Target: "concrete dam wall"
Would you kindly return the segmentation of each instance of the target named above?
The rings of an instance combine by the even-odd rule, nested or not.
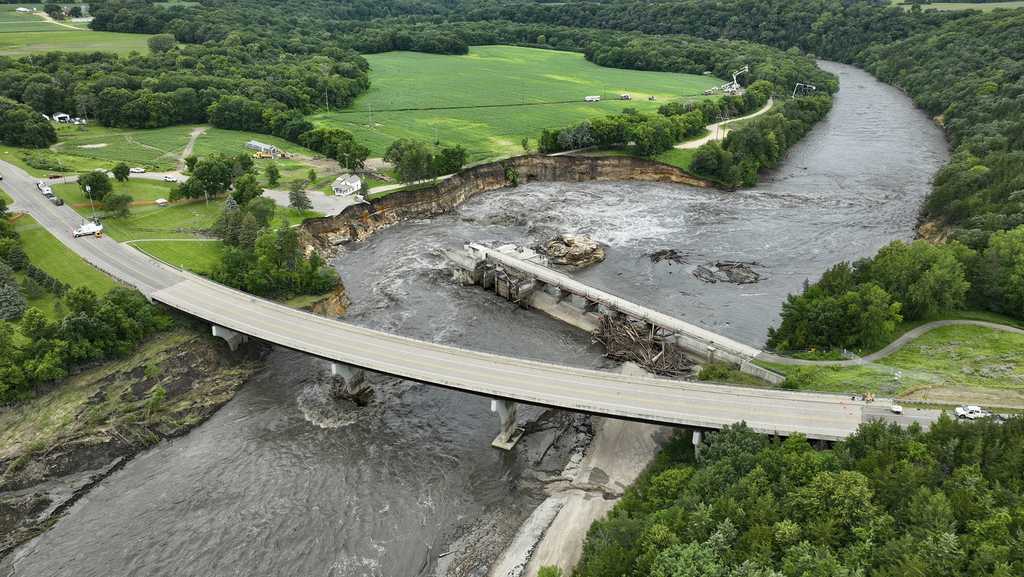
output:
[[[526,155],[470,167],[444,180],[393,193],[365,204],[351,206],[335,216],[305,220],[303,224],[307,242],[316,250],[329,253],[334,245],[365,238],[377,231],[407,219],[432,217],[448,212],[479,193],[511,186],[516,182],[550,181],[573,182],[598,180],[609,181],[635,180],[678,183],[698,187],[712,187],[712,183],[692,176],[675,167],[642,158]]]

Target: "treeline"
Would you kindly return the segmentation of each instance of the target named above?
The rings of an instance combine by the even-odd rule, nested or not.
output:
[[[722,142],[713,141],[700,146],[693,159],[692,169],[695,174],[717,181],[727,186],[753,186],[761,169],[774,167],[780,162],[789,148],[796,143],[820,120],[826,116],[832,105],[832,98],[827,93],[786,99],[769,112],[728,133]]]
[[[742,115],[756,110],[765,105],[771,96],[774,88],[770,81],[758,80],[742,95],[731,95],[716,99],[673,102],[660,106],[656,116],[642,114],[635,111],[587,120],[573,126],[557,129],[544,129],[538,139],[538,150],[542,153],[551,153],[593,147],[607,147],[619,145],[630,145],[634,153],[643,156],[651,156],[670,149],[677,143],[685,139],[699,135],[707,124],[721,118]]]
[[[976,251],[957,242],[934,244],[921,240],[908,244],[898,241],[881,249],[876,256],[850,264],[845,262],[835,265],[814,284],[806,285],[801,295],[789,295],[783,306],[780,326],[769,330],[768,347],[782,352],[815,349],[874,350],[891,341],[900,322],[938,318],[968,307],[988,310],[1024,319],[1024,225],[1015,229],[995,233],[986,249]]]
[[[284,53],[262,45],[256,38],[234,38],[219,44],[192,46],[124,58],[102,53],[50,53],[17,59],[0,57],[0,96],[26,104],[39,113],[67,112],[93,119],[108,127],[151,128],[180,124],[209,122],[219,127],[271,133],[294,140],[298,133],[312,128],[301,116],[323,106],[344,107],[368,87],[367,62],[353,51],[338,49],[311,56]],[[19,139],[42,142],[47,138],[34,132]],[[24,114],[16,110],[2,114]]]
[[[0,125],[3,129],[0,133],[0,143],[11,146],[34,148],[45,148],[57,141],[56,131],[48,120],[28,106],[17,102],[12,99],[0,96]]]
[[[115,288],[101,298],[86,287],[70,288],[32,264],[25,254],[17,234],[8,221],[6,203],[0,198],[0,403],[8,403],[29,398],[35,385],[65,378],[71,370],[88,362],[122,356],[132,351],[144,338],[171,325],[171,319],[152,305],[138,292],[125,288]],[[48,292],[56,299],[59,320],[54,321],[38,309],[28,306],[28,299],[44,298]],[[15,273],[21,273],[25,277],[19,282]]]
[[[1003,423],[990,419],[966,423],[943,417],[926,432],[916,425],[906,429],[878,421],[863,425],[858,432],[828,451],[817,451],[799,434],[779,442],[739,424],[709,434],[696,461],[686,438],[678,437],[660,454],[655,464],[624,495],[605,519],[594,523],[587,535],[580,562],[572,574],[577,577],[619,577],[626,575],[661,577],[900,577],[912,576],[1005,577],[1024,574],[1024,467],[1020,466],[1020,447],[1024,445],[1024,419],[1017,416]]]

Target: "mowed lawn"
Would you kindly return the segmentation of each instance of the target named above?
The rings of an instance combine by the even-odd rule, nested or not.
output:
[[[21,239],[21,244],[32,263],[59,280],[71,286],[89,286],[98,294],[104,294],[117,285],[109,276],[90,265],[28,215],[24,215],[15,220],[15,228]],[[77,239],[82,242],[90,242],[91,238]]]
[[[851,393],[871,392],[887,396],[907,396],[953,402],[967,402],[983,394],[986,403],[1008,406],[1024,403],[1024,335],[998,331],[978,326],[946,326],[928,332],[891,355],[875,363],[857,367],[798,367],[764,364],[784,374],[808,373],[812,383],[807,389]]]
[[[181,152],[187,144],[193,126],[174,126],[163,128],[140,130],[108,128],[96,125],[82,126],[65,125],[58,128],[59,142],[52,149],[55,153],[109,162],[111,164],[122,161],[134,166],[142,166],[154,170],[173,169]]]
[[[344,128],[370,147],[372,156],[380,156],[394,139],[405,137],[456,144],[466,147],[473,161],[521,153],[521,138],[528,137],[535,144],[541,129],[561,127],[592,117],[616,113],[627,107],[653,112],[661,104],[675,100],[703,98],[702,91],[723,82],[709,76],[605,68],[589,62],[579,53],[506,46],[478,46],[461,56],[400,52],[365,55],[371,66],[371,89],[346,110],[312,115],[314,124]],[[583,102],[587,95],[601,95],[601,103]],[[630,101],[616,100],[622,92],[632,95]],[[418,110],[388,111],[407,107]]]

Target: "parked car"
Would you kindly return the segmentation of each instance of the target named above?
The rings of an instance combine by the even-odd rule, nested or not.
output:
[[[177,178],[175,176],[169,175],[164,175],[162,178],[163,181],[168,182],[177,182]]]
[[[49,196],[53,194],[52,189],[52,188],[48,186],[45,186],[41,188],[41,193],[45,196]]]
[[[890,411],[895,414],[900,415],[898,414],[903,414],[904,409],[903,409],[902,405],[898,404],[895,401],[891,403],[890,407]]]
[[[76,238],[83,236],[95,235],[102,232],[103,226],[96,222],[87,222],[73,231],[75,239]]]
[[[64,200],[61,198],[56,196],[52,196],[48,198],[53,204],[57,206],[61,206],[64,205]]]
[[[145,169],[141,167],[131,167],[129,171],[134,174],[141,174],[146,172],[146,169]]]
[[[968,405],[966,406],[957,406],[954,412],[955,416],[959,419],[968,419],[972,420],[991,416],[991,414],[979,406],[973,405]]]

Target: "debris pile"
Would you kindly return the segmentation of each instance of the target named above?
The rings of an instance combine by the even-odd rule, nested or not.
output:
[[[657,375],[676,377],[686,376],[691,373],[694,363],[688,358],[680,347],[667,341],[665,337],[645,323],[624,318],[613,318],[609,315],[603,315],[593,335],[594,340],[602,344],[606,350],[606,357],[622,362],[632,362]]]
[[[698,265],[693,272],[694,276],[703,281],[709,283],[726,282],[736,284],[750,284],[757,283],[762,276],[752,268],[760,265],[756,262],[724,261],[719,261],[711,265]]]
[[[688,257],[674,248],[670,248],[668,249],[661,249],[645,255],[649,257],[652,263],[658,263],[666,261],[677,264],[688,264]]]
[[[601,245],[586,235],[564,233],[545,243],[536,247],[537,251],[548,256],[551,264],[570,266],[577,268],[583,268],[604,261],[605,253]]]

